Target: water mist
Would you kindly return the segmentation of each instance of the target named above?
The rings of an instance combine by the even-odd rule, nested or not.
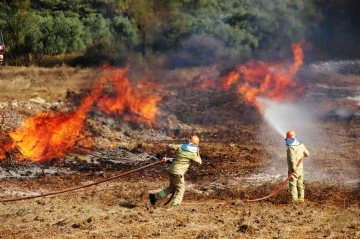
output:
[[[263,110],[263,114],[266,121],[279,133],[280,137],[285,138],[285,135],[288,130],[293,130],[301,135],[305,137],[311,133],[309,132],[314,132],[315,127],[314,122],[314,114],[308,109],[295,103],[275,102],[269,99],[263,98],[257,98],[258,102],[262,106]]]

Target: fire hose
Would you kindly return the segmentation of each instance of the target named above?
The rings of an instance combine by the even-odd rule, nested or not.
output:
[[[8,199],[4,199],[0,200],[0,203],[4,203],[7,202],[24,200],[29,199],[37,198],[55,195],[67,192],[73,191],[84,188],[92,186],[106,182],[112,180],[116,179],[135,172],[143,169],[151,167],[158,164],[162,163],[162,161],[156,161],[158,162],[151,163],[136,169],[132,170],[126,172],[109,178],[85,185],[66,189],[53,192],[36,195],[23,197],[14,198]]]
[[[147,168],[151,167],[164,162],[163,160],[148,164],[139,168],[125,172],[126,173],[119,174],[109,178],[85,185],[76,187],[68,188],[66,189],[53,192],[36,195],[15,198],[5,199],[0,200],[0,203],[4,203],[8,202],[24,200],[38,198],[60,194],[67,192],[73,191],[84,188],[89,187],[109,181],[122,177],[127,175],[141,170]],[[295,172],[291,172],[285,180],[285,181],[280,184],[280,186],[268,195],[264,197],[260,198],[244,200],[238,200],[241,202],[252,202],[264,200],[269,198],[279,193],[290,179],[294,173]],[[304,158],[304,157],[299,160],[299,161],[296,166],[296,168],[303,162]],[[170,199],[163,205],[167,205],[171,200],[174,194],[170,197]],[[185,203],[185,205],[191,205],[195,203],[193,203]],[[224,204],[223,202],[221,203],[217,203],[220,204]]]

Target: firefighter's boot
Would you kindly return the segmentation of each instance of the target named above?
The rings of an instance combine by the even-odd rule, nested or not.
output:
[[[151,203],[154,207],[157,200],[155,194],[150,193],[149,196],[150,203]]]

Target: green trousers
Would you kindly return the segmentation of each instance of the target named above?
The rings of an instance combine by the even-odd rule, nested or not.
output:
[[[155,197],[158,199],[164,198],[165,197],[171,193],[174,193],[175,191],[175,197],[173,200],[173,205],[177,205],[181,204],[185,191],[185,186],[184,175],[173,174],[169,174],[169,183],[168,187],[167,187],[155,194]]]
[[[289,183],[290,190],[291,196],[293,201],[304,201],[304,188],[305,190],[304,181],[304,175],[302,174],[295,174],[290,178]]]

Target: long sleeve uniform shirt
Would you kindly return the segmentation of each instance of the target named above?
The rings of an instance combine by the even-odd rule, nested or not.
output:
[[[177,151],[177,153],[171,165],[168,169],[168,172],[173,174],[184,175],[190,166],[192,161],[197,162],[195,163],[201,164],[202,162],[201,157],[200,159],[199,151],[195,152],[191,152],[186,150],[185,144],[170,144],[168,147]]]

